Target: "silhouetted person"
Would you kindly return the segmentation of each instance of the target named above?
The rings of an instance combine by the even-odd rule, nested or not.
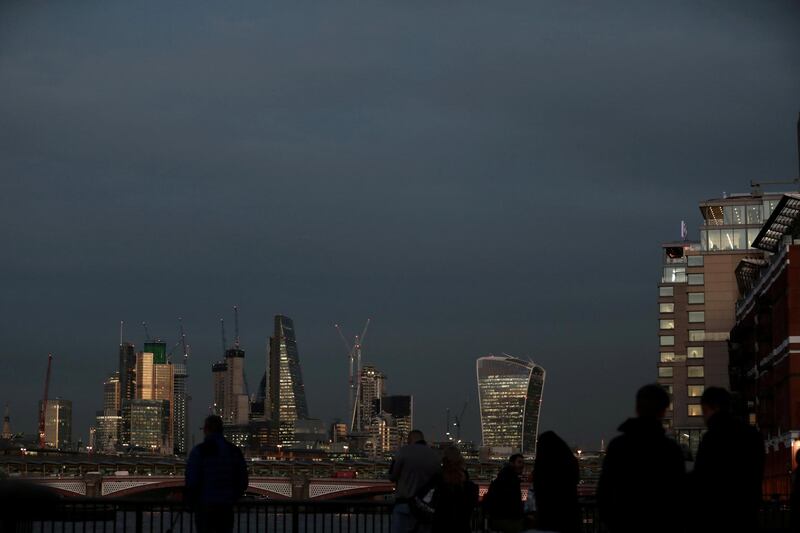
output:
[[[428,446],[421,431],[413,429],[408,435],[407,445],[399,450],[390,467],[389,478],[396,484],[395,501],[391,522],[391,533],[424,533],[430,530],[430,524],[421,524],[412,513],[409,503],[424,487],[428,486],[436,474],[440,473],[440,458],[438,453]]]
[[[730,409],[731,402],[730,395],[726,390],[718,387],[708,387],[701,397],[701,408],[708,428],[701,441],[697,454],[694,469],[691,475],[694,508],[696,512],[694,523],[699,531],[733,531],[748,532],[757,530],[759,510],[762,503],[762,484],[764,468],[764,442],[759,432],[741,420],[732,416]]]
[[[798,450],[795,455],[795,462],[797,466],[794,471],[792,477],[792,484],[790,498],[791,522],[791,526],[790,530],[793,532],[800,532],[800,450]]]
[[[463,457],[457,448],[450,446],[444,450],[442,458],[442,467],[441,474],[437,475],[433,487],[433,497],[431,502],[434,512],[432,527],[433,533],[471,533],[471,518],[478,501],[479,491],[478,486],[469,480]]]
[[[597,497],[601,521],[605,523],[610,533],[680,532],[683,519],[679,511],[683,505],[682,496],[685,485],[685,471],[683,454],[675,441],[666,437],[662,422],[670,402],[668,394],[657,383],[641,387],[636,396],[636,407],[637,417],[629,419],[620,426],[621,435],[614,438],[608,446],[598,486]]]
[[[540,530],[553,531],[561,533],[577,533],[580,528],[580,512],[578,501],[577,487],[579,480],[579,469],[578,462],[569,446],[554,432],[548,430],[539,436],[533,470],[533,491],[536,504],[535,529]]]
[[[524,457],[520,454],[514,454],[509,459],[508,463],[501,469],[496,478],[492,481],[483,501],[484,510],[489,515],[490,528],[505,533],[516,533],[522,531],[524,523],[524,506],[522,498],[520,477],[524,470]]]
[[[229,533],[233,530],[234,520],[234,504],[244,493],[248,485],[248,476],[246,464],[240,449],[226,440],[223,435],[223,422],[219,416],[208,416],[204,424],[205,441],[194,447],[188,458],[186,472],[186,493],[188,502],[194,512],[198,533]]]

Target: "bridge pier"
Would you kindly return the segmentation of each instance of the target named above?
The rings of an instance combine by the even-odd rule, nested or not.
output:
[[[300,476],[291,478],[292,490],[292,498],[296,500],[305,500],[309,499],[310,491],[310,481],[308,477],[304,476]]]
[[[86,497],[100,497],[102,494],[101,488],[102,486],[102,474],[92,472],[85,475],[86,493]]]

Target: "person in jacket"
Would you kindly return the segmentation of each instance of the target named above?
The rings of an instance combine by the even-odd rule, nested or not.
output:
[[[792,484],[790,496],[790,516],[791,524],[790,531],[796,532],[800,531],[800,450],[798,450],[795,455],[795,464],[797,465],[792,475]]]
[[[437,475],[433,484],[433,494],[431,502],[434,512],[432,523],[432,533],[471,533],[471,519],[478,500],[479,490],[477,485],[470,481],[466,468],[464,458],[458,449],[453,446],[449,446],[443,451],[441,473]]]
[[[187,502],[194,513],[198,533],[231,533],[234,525],[234,504],[246,491],[248,484],[248,474],[246,464],[240,449],[226,440],[223,434],[223,422],[219,416],[208,416],[204,424],[204,441],[192,449],[187,462],[185,482]]]
[[[417,430],[413,430],[408,433],[407,445],[399,450],[390,466],[389,479],[396,484],[395,501],[391,521],[391,533],[425,533],[430,530],[430,524],[421,523],[414,515],[409,504],[414,497],[439,473],[441,462],[439,454],[425,443],[423,432]]]
[[[639,533],[645,531],[652,533],[674,533],[680,531],[685,521],[680,511],[684,505],[682,498],[685,486],[685,469],[683,455],[677,443],[665,435],[662,421],[670,402],[669,396],[659,384],[652,384],[641,387],[636,396],[636,407],[637,417],[629,419],[618,428],[623,433],[611,441],[608,447],[598,485],[597,498],[600,516],[610,533]]]
[[[524,522],[524,506],[521,489],[521,476],[524,470],[524,457],[520,454],[514,454],[509,459],[508,463],[501,469],[496,478],[492,481],[483,501],[484,510],[489,517],[490,528],[505,533],[517,533],[523,530]]]
[[[578,500],[577,486],[579,481],[579,468],[577,459],[567,444],[555,432],[547,431],[539,436],[533,470],[534,474],[532,486],[536,505],[535,522],[536,529],[563,533],[577,533],[580,528],[580,511]]]
[[[699,531],[756,531],[758,527],[758,516],[762,501],[762,482],[764,470],[765,453],[763,439],[757,430],[731,414],[731,400],[729,392],[719,387],[708,387],[701,396],[701,409],[708,428],[700,443],[691,477],[695,515],[693,522]]]

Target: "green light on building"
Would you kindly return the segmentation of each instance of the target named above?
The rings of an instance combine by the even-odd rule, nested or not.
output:
[[[144,353],[154,353],[153,362],[155,364],[166,364],[167,360],[166,355],[166,343],[153,341],[151,342],[144,342]]]

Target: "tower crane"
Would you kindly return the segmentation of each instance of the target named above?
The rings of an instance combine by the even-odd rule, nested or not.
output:
[[[456,430],[456,441],[459,442],[461,441],[461,430],[463,417],[466,410],[469,402],[465,401],[460,412],[458,416],[453,415],[454,421],[453,426]]]
[[[221,337],[223,352],[223,356],[227,348],[227,341],[225,332],[224,319],[222,318],[220,319],[221,329]]]
[[[142,324],[145,334],[145,341],[148,342],[152,340],[152,339],[150,335],[147,323],[143,320]]]
[[[45,429],[46,425],[46,412],[48,399],[50,378],[51,377],[52,353],[48,354],[48,359],[44,389],[43,398],[39,418],[39,444],[40,448],[45,448],[45,439],[46,433]]]
[[[240,345],[239,325],[238,305],[234,305],[233,309],[234,311],[234,319],[235,333],[234,348],[239,349]]]

